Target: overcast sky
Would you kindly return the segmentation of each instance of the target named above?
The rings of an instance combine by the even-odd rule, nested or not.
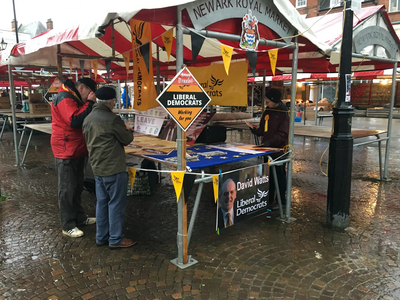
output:
[[[56,0],[14,0],[16,12],[16,17],[19,25],[25,25],[35,21],[40,21],[46,28],[46,22],[50,17],[53,21],[54,28],[61,27],[65,27],[69,25],[76,24],[83,18],[89,18],[94,13],[93,9],[101,6],[101,2],[105,0],[95,1],[96,2],[85,0],[70,0],[66,1]],[[0,22],[0,29],[7,30],[11,30],[11,23],[14,18],[13,5],[13,0],[0,0],[0,9],[1,13]],[[90,5],[92,9],[88,9]]]

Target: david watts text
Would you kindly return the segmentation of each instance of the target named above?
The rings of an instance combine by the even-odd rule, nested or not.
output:
[[[257,194],[247,199],[241,199],[237,201],[237,205],[236,216],[238,216],[251,213],[260,209],[267,207],[268,203],[267,201],[268,191],[261,190],[257,187]],[[237,182],[237,191],[246,189],[255,186],[269,182],[269,176],[264,175],[262,176],[257,176],[248,180],[245,182]]]

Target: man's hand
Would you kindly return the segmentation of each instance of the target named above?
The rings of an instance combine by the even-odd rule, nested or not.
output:
[[[94,92],[92,91],[91,91],[88,96],[87,101],[91,101],[96,102],[96,96]]]

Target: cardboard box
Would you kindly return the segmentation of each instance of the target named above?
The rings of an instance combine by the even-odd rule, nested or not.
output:
[[[306,107],[305,112],[305,120],[312,121],[316,120],[315,119],[315,107]]]
[[[0,109],[11,109],[11,107],[10,103],[2,102],[0,102]]]
[[[29,103],[29,112],[32,113],[51,113],[51,109],[49,104],[46,102],[42,103]]]
[[[6,103],[10,104],[10,98],[8,97],[0,97],[0,103]]]
[[[34,103],[43,102],[45,102],[44,98],[43,100],[43,95],[40,93],[32,93],[34,94],[29,94],[29,100]]]

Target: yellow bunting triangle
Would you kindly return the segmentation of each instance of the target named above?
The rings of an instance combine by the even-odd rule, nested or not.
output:
[[[218,196],[218,187],[219,179],[219,175],[215,175],[211,176],[213,177],[213,185],[214,195],[215,203],[217,202]]]
[[[178,203],[179,199],[181,192],[183,184],[183,180],[185,172],[181,171],[177,171],[179,172],[171,172],[171,177],[175,190],[177,197],[177,201]]]
[[[276,50],[272,50],[268,51],[268,53],[270,61],[271,69],[274,76],[275,76],[275,72],[277,59],[278,53],[278,49],[274,49]]]
[[[137,170],[134,168],[128,168],[128,171],[130,183],[130,188],[132,191],[133,187],[133,186],[135,178],[136,172]]]
[[[73,58],[69,58],[69,62],[70,74],[72,73],[72,68]]]
[[[225,69],[227,75],[229,75],[229,69],[231,61],[233,49],[234,48],[221,44],[221,54],[222,56]]]
[[[97,80],[97,76],[98,64],[98,60],[93,60],[91,61],[93,70],[94,70],[95,80]]]
[[[169,62],[172,47],[173,37],[173,29],[169,29],[171,30],[167,31],[161,36],[165,47],[166,53],[167,51],[168,60]]]
[[[122,54],[124,61],[126,69],[127,76],[127,78],[129,74],[129,70],[130,56],[130,52],[126,52],[128,53],[124,53]]]

